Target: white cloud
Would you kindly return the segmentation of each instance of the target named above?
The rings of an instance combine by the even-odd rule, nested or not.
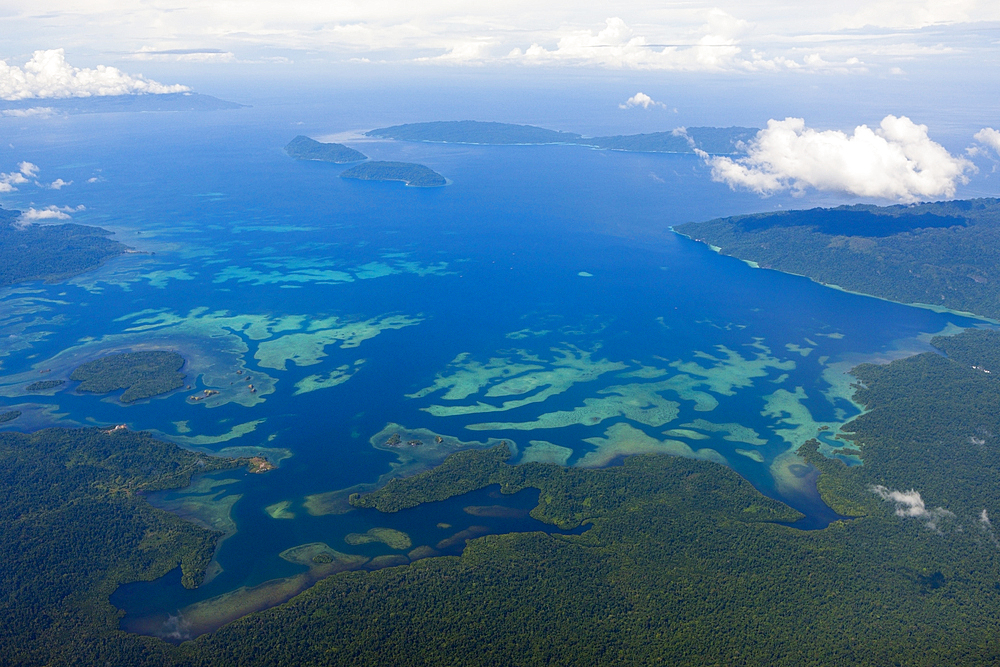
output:
[[[174,93],[188,91],[188,87],[181,85],[165,85],[144,78],[140,75],[131,76],[115,68],[100,65],[93,69],[73,67],[65,61],[64,49],[37,50],[23,68],[8,65],[5,61],[0,61],[0,99],[15,100],[33,98],[60,98],[140,94],[153,94]]]
[[[0,173],[0,193],[14,191],[18,188],[14,186],[30,182],[20,170],[15,172],[5,173]]]
[[[991,148],[999,154],[1000,154],[1000,131],[989,127],[987,127],[982,129],[974,135],[974,139],[980,143],[985,145]]]
[[[30,178],[34,178],[38,176],[39,167],[32,163],[25,161],[18,163],[18,169],[23,176]]]
[[[497,3],[438,0],[404,3],[394,0],[284,0],[242,0],[237,4],[229,2],[149,2],[145,0],[5,0],[1,17],[6,54],[28,52],[42,42],[93,53],[113,48],[138,60],[227,61],[234,52],[243,63],[302,54],[302,60],[395,62],[424,59],[439,63],[476,64],[492,60],[461,59],[464,44],[495,43],[495,54],[506,54],[516,47],[524,54],[535,43],[548,52],[561,51],[550,63],[573,66],[620,66],[595,53],[573,60],[569,41],[562,50],[556,47],[561,39],[590,34],[607,19],[610,4],[593,0],[555,1],[513,0]],[[839,0],[835,3],[741,2],[730,0],[671,2],[631,0],[614,4],[615,11],[644,37],[648,45],[625,53],[624,57],[660,69],[689,69],[699,50],[710,63],[714,58],[700,41],[707,36],[722,37],[725,47],[745,48],[733,62],[761,69],[803,66],[802,57],[816,53],[825,61],[835,63],[854,57],[864,60],[886,47],[908,42],[920,46],[945,44],[982,66],[996,52],[994,27],[987,22],[1000,20],[1000,4],[993,0]],[[661,55],[642,55],[642,51],[659,53],[665,49],[648,44],[691,44],[698,49],[680,47]],[[890,56],[878,65],[883,72],[902,63]],[[751,47],[767,57],[749,55]],[[905,66],[915,72],[920,63]]]
[[[126,56],[128,60],[145,61],[176,62],[223,63],[235,62],[237,58],[232,52],[215,49],[169,49],[157,50],[150,47],[143,48]]]
[[[640,106],[648,110],[651,106],[656,107],[667,108],[664,103],[655,101],[649,96],[642,92],[638,92],[623,103],[618,105],[620,109],[626,109]]]
[[[801,62],[786,56],[769,57],[755,49],[750,49],[749,58],[743,57],[742,38],[753,29],[753,25],[716,8],[705,13],[705,22],[678,39],[680,44],[652,44],[645,36],[637,35],[620,17],[606,18],[604,29],[595,33],[589,30],[577,30],[559,35],[555,49],[547,49],[536,42],[524,51],[517,47],[508,54],[508,60],[530,64],[572,64],[618,69],[681,71],[741,71],[748,72],[805,70],[866,71],[866,65],[854,56],[839,62],[826,62],[817,52],[804,55]]]
[[[22,212],[19,221],[23,223],[28,223],[40,220],[65,220],[71,218],[70,213],[80,211],[86,208],[82,205],[73,208],[65,206],[63,208],[53,205],[40,209],[36,209],[32,207]]]
[[[930,510],[926,509],[926,505],[919,492],[912,489],[908,491],[901,491],[891,490],[882,485],[873,485],[868,489],[881,498],[896,505],[895,514],[900,517],[915,518],[925,521],[928,527],[933,530],[937,530],[938,524],[942,519],[955,516],[952,512],[940,507]]]
[[[58,178],[47,186],[49,189],[58,190],[65,186],[72,185],[73,181],[65,181],[60,178]]]
[[[36,116],[43,117],[51,115],[55,112],[52,107],[31,107],[26,109],[8,109],[0,110],[0,115],[11,117],[31,117]]]
[[[790,189],[801,192],[810,187],[821,190],[844,192],[859,196],[901,200],[907,202],[930,197],[953,196],[958,182],[967,183],[966,171],[975,171],[974,165],[965,158],[953,156],[942,146],[929,138],[926,126],[913,123],[909,118],[888,115],[874,131],[865,125],[858,126],[851,135],[835,130],[819,131],[806,127],[803,118],[772,120],[748,145],[746,158],[711,157],[701,154],[712,169],[713,179],[729,184],[731,188],[742,187],[764,194]]]

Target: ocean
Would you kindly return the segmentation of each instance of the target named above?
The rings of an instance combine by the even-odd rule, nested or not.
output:
[[[930,335],[982,322],[834,290],[795,276],[757,269],[672,232],[671,225],[745,212],[826,204],[829,198],[764,200],[711,181],[709,169],[695,156],[601,151],[569,146],[480,146],[396,143],[360,137],[373,124],[363,116],[331,119],[328,103],[305,99],[301,104],[267,103],[234,111],[83,115],[4,120],[4,171],[24,159],[38,166],[38,182],[73,181],[57,191],[27,183],[0,200],[5,209],[59,207],[73,222],[102,226],[136,251],[66,282],[22,285],[0,291],[0,404],[23,414],[4,429],[123,424],[200,451],[269,457],[279,468],[260,475],[234,470],[212,473],[188,489],[149,495],[150,502],[227,533],[204,586],[186,591],[177,571],[159,580],[125,585],[112,596],[127,629],[183,640],[244,613],[280,602],[330,571],[301,552],[393,565],[435,553],[460,553],[466,536],[523,530],[562,532],[527,516],[538,492],[502,496],[492,489],[390,515],[345,506],[346,493],[434,465],[453,450],[507,443],[517,460],[600,467],[644,451],[695,457],[730,466],[760,490],[804,513],[796,528],[816,530],[840,518],[816,496],[815,475],[793,452],[811,437],[851,465],[859,462],[835,437],[838,427],[858,414],[846,369],[927,349]],[[187,358],[185,389],[134,404],[73,391],[73,382],[39,394],[23,390],[30,379],[65,379],[77,365],[112,351],[174,349]],[[281,149],[295,135],[334,136],[375,159],[419,162],[445,175],[450,185],[426,189],[337,178],[344,165],[292,160]],[[386,537],[372,528],[407,533],[404,543]]]

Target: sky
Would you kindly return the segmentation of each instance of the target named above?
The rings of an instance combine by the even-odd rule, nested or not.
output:
[[[6,58],[24,59],[38,49],[63,48],[91,67],[99,60],[146,62],[419,63],[446,66],[562,67],[701,72],[848,71],[904,76],[909,68],[937,59],[994,60],[1000,29],[1000,3],[977,0],[850,0],[807,2],[765,1],[718,2],[633,0],[613,3],[511,0],[500,3],[441,0],[406,2],[379,0],[350,1],[174,0],[94,0],[84,3],[61,0],[6,0],[0,10],[0,23]]]
[[[425,87],[445,91],[452,104],[438,107],[437,118],[494,116],[487,120],[538,122],[533,108],[566,109],[562,129],[577,131],[656,131],[690,124],[751,125],[765,132],[742,161],[711,161],[716,179],[766,195],[777,190],[827,189],[902,201],[948,196],[1000,154],[996,101],[1000,92],[1000,3],[979,0],[773,1],[710,2],[632,0],[614,3],[508,0],[501,3],[445,0],[399,1],[123,0],[6,0],[0,7],[0,99],[17,100],[96,95],[159,94],[191,90],[239,100],[242,91],[287,87],[332,86],[363,95],[380,86],[384,97],[372,99],[373,109],[391,109],[399,90]],[[512,102],[497,106],[497,89]]]

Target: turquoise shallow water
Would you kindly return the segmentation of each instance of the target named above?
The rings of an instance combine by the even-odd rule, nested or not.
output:
[[[82,206],[73,220],[114,229],[119,239],[149,254],[125,256],[68,283],[27,285],[0,293],[0,402],[25,414],[4,428],[21,430],[47,425],[126,424],[205,451],[244,446],[281,460],[279,469],[261,476],[233,470],[211,476],[221,484],[150,497],[152,502],[234,531],[217,553],[218,575],[195,592],[180,588],[178,575],[122,588],[112,600],[129,613],[124,624],[177,614],[197,602],[306,571],[277,555],[294,546],[322,541],[334,550],[369,557],[401,552],[379,543],[351,547],[343,538],[372,527],[407,527],[415,546],[440,542],[438,522],[457,526],[468,505],[503,504],[530,510],[531,494],[492,500],[461,498],[391,517],[372,512],[318,513],[308,498],[378,481],[397,464],[414,471],[440,460],[431,435],[417,448],[373,447],[369,440],[391,423],[465,441],[508,440],[522,457],[546,456],[570,465],[612,465],[620,453],[659,451],[724,461],[764,492],[804,512],[801,528],[821,528],[837,516],[816,497],[813,473],[789,453],[808,436],[836,446],[832,433],[856,412],[840,372],[860,360],[927,348],[919,336],[973,321],[831,290],[797,277],[757,270],[668,231],[671,224],[762,208],[760,200],[713,184],[695,157],[594,151],[572,147],[481,147],[361,142],[351,144],[375,158],[420,161],[451,179],[446,188],[428,189],[338,179],[339,165],[291,161],[280,149],[293,135],[351,129],[324,123],[323,108],[303,106],[293,118],[311,117],[306,129],[290,126],[291,108],[268,107],[223,113],[77,116],[9,127],[8,162],[26,159],[40,166],[42,179],[74,181],[59,192],[24,188],[3,200],[4,207]],[[107,398],[74,394],[72,382],[48,395],[28,395],[22,387],[45,369],[58,379],[81,362],[110,351],[165,347],[185,353],[191,388],[129,407]],[[490,532],[551,529],[517,512],[477,523]],[[294,518],[274,518],[266,511],[280,502]],[[207,387],[222,392],[210,400],[188,399]]]

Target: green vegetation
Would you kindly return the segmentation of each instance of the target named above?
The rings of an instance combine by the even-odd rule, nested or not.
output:
[[[817,455],[815,441],[802,450],[822,470],[821,487],[833,506],[859,517],[818,531],[795,531],[769,522],[790,515],[783,507],[762,497],[731,471],[709,463],[666,457],[633,457],[617,468],[582,470],[535,464],[508,466],[504,449],[456,453],[438,468],[353,499],[354,504],[391,511],[496,483],[508,493],[527,485],[542,489],[535,517],[569,527],[588,520],[594,527],[579,537],[548,536],[538,533],[491,536],[471,541],[461,558],[437,558],[369,574],[351,573],[329,579],[285,605],[239,621],[188,646],[186,656],[201,665],[271,664],[294,660],[311,664],[657,664],[800,665],[804,664],[917,665],[989,663],[1000,647],[992,629],[999,606],[1000,551],[983,509],[1000,509],[996,439],[1000,433],[1000,392],[989,375],[930,352],[884,366],[860,366],[856,372],[865,385],[858,394],[870,410],[849,428],[863,449],[866,465],[854,467]],[[892,490],[916,489],[926,506],[906,517],[896,514],[898,505],[871,491],[878,483]],[[969,332],[961,345],[988,350],[996,345],[993,332]]]
[[[356,150],[338,143],[322,143],[301,135],[296,137],[285,146],[284,151],[291,157],[302,160],[310,160],[330,162],[341,164],[366,160],[367,156]]]
[[[367,131],[366,136],[407,141],[485,144],[494,145],[525,144],[576,143],[582,138],[577,134],[550,130],[533,126],[491,122],[465,121],[440,121],[406,124]]]
[[[63,385],[66,380],[40,380],[32,383],[26,386],[24,390],[33,392],[36,391],[43,391]]]
[[[578,143],[605,149],[638,152],[694,153],[695,148],[711,154],[732,154],[739,151],[737,144],[754,138],[759,130],[755,128],[732,127],[726,128],[702,127],[691,127],[682,132],[664,132],[645,134],[602,137],[582,139]]]
[[[646,134],[599,137],[586,137],[573,133],[550,130],[533,126],[490,122],[466,121],[440,121],[408,124],[368,131],[367,136],[407,141],[502,145],[574,144],[588,147],[636,152],[694,153],[695,147],[712,154],[730,154],[738,151],[738,142],[752,139],[758,131],[754,128],[732,127],[728,128],[696,127],[673,131]]]
[[[163,351],[144,351],[138,352],[114,354],[83,364],[72,372],[70,379],[82,383],[76,389],[81,392],[106,393],[120,389],[126,389],[120,398],[121,402],[128,403],[165,393],[183,386],[184,375],[178,372],[184,365],[184,358],[175,352]]]
[[[125,253],[130,248],[109,238],[114,233],[97,227],[74,224],[44,225],[31,224],[22,226],[17,223],[20,211],[0,209],[0,287],[35,280],[56,281],[65,279],[98,267],[110,258]]]
[[[18,410],[5,411],[7,412],[0,413],[0,423],[5,423],[17,419],[22,413]]]
[[[680,225],[675,228],[679,233],[721,248],[721,252],[768,268],[803,275],[819,282],[904,303],[922,303],[1000,319],[1000,199],[969,200],[883,207],[862,205],[756,214]]]
[[[422,187],[436,187],[446,185],[447,181],[443,176],[426,166],[412,163],[385,161],[373,161],[358,165],[346,170],[340,174],[340,178],[363,180],[386,181],[403,181],[407,186]]]
[[[408,549],[413,545],[410,537],[407,533],[393,529],[376,527],[369,530],[365,533],[351,533],[345,536],[345,542],[350,545],[354,546],[378,542],[386,545],[393,549],[400,550],[404,550]]]
[[[567,468],[535,462],[512,467],[507,447],[458,452],[436,468],[351,499],[354,505],[390,512],[497,484],[504,494],[531,487],[541,490],[533,517],[566,528],[590,524],[581,535],[511,534],[472,538],[461,557],[430,557],[402,567],[339,573],[281,605],[243,618],[179,647],[118,632],[102,598],[88,596],[90,616],[64,611],[79,598],[53,593],[58,615],[19,596],[12,629],[0,635],[0,650],[14,662],[209,666],[297,664],[322,665],[667,664],[766,665],[991,665],[1000,649],[994,622],[1000,610],[1000,542],[989,519],[1000,510],[1000,385],[988,370],[1000,333],[977,330],[933,342],[951,356],[927,353],[881,365],[859,365],[857,398],[868,410],[844,429],[859,448],[865,465],[851,467],[818,454],[815,440],[799,450],[822,472],[818,486],[831,507],[853,518],[817,531],[800,531],[778,523],[796,520],[795,512],[759,493],[731,469],[708,462],[667,456],[635,456],[606,469]],[[95,551],[109,543],[71,532],[113,525],[113,541],[119,539],[119,524],[105,520],[78,525],[77,509],[63,495],[130,503],[127,524],[156,514],[130,494],[123,459],[81,455],[51,456],[43,441],[54,434],[83,433],[105,445],[120,436],[91,430],[0,437],[0,443],[18,443],[23,456],[4,468],[2,531],[13,530],[11,522],[38,521],[54,527],[34,541],[11,537],[10,572],[63,588],[77,583],[78,542]],[[167,571],[185,552],[174,541],[168,556],[139,572],[137,547],[113,549],[123,581]],[[61,480],[92,470],[91,459],[108,466],[106,482],[53,486],[50,478],[30,472],[38,467]],[[336,552],[317,542],[295,553],[295,560],[316,567]],[[27,623],[52,623],[27,640]],[[147,447],[156,442],[124,431]],[[133,460],[158,459],[138,450]],[[72,512],[71,521],[48,510]]]
[[[143,492],[187,486],[193,474],[234,466],[243,462],[192,453],[125,429],[108,432],[95,428],[78,430],[48,429],[29,435],[8,432],[0,434],[0,554],[5,574],[0,579],[0,653],[3,664],[142,664],[141,656],[157,653],[157,642],[118,631],[118,612],[107,598],[121,583],[158,578],[180,565],[184,586],[197,587],[213,554],[217,535],[150,506],[142,497]]]

